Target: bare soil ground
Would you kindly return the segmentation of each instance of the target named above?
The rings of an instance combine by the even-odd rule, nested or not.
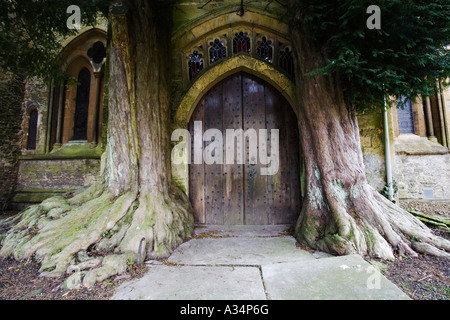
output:
[[[61,287],[65,279],[51,279],[39,277],[39,264],[31,259],[26,262],[17,262],[12,259],[0,260],[0,300],[108,300],[114,293],[116,287],[125,281],[143,276],[147,269],[130,266],[126,274],[114,277],[90,289],[70,290],[63,290]],[[450,261],[446,259],[420,255],[416,258],[397,257],[396,261],[378,261],[382,273],[413,299],[418,300],[450,300]],[[405,209],[418,211],[426,214],[438,216],[442,219],[450,219],[450,202],[419,202],[401,202],[400,205]],[[450,240],[450,234],[440,229],[432,229],[435,233]],[[0,212],[0,220],[17,213],[18,212]]]
[[[397,257],[396,261],[381,261],[386,267],[381,270],[384,275],[413,299],[418,300],[450,300],[450,260],[431,256],[420,255],[416,258],[411,258]],[[450,202],[431,202],[409,201],[404,201],[399,204],[403,209],[416,211],[440,218],[442,220],[450,220]],[[446,231],[436,228],[431,228],[435,234],[450,240],[450,234]]]

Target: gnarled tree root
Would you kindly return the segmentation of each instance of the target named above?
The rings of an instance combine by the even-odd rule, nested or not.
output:
[[[295,233],[298,241],[312,248],[336,255],[359,254],[363,256],[367,256],[385,259],[395,259],[394,253],[403,256],[415,256],[419,253],[450,258],[450,241],[434,235],[431,230],[415,217],[383,197],[371,187],[367,185],[359,189],[358,192],[345,190],[336,190],[336,184],[332,188],[326,188],[324,193],[328,202],[321,204],[322,213],[317,214],[317,198],[315,203],[313,197],[307,198],[300,218],[297,224]],[[308,214],[315,211],[316,214]]]
[[[193,233],[194,224],[188,199],[182,192],[175,188],[168,193],[153,191],[144,195],[128,192],[116,198],[108,192],[102,183],[98,182],[86,190],[69,199],[62,197],[54,197],[25,210],[16,217],[0,222],[0,226],[11,226],[2,242],[1,258],[12,256],[18,261],[34,258],[41,263],[40,275],[48,277],[60,277],[67,272],[80,271],[94,267],[99,267],[85,273],[83,284],[88,287],[111,276],[126,271],[127,265],[137,261],[140,239],[146,238],[143,260],[147,257],[161,258],[169,256],[171,251]],[[86,252],[90,248],[94,248],[108,255],[100,262],[87,259],[79,259],[80,253]]]

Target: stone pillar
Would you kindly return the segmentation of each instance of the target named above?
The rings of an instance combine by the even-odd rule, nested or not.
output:
[[[435,137],[433,123],[432,114],[430,97],[426,97],[425,104],[426,114],[425,112],[426,117],[427,127],[428,139],[432,141],[437,141],[437,138]]]
[[[51,152],[50,148],[51,134],[51,124],[54,105],[54,95],[55,89],[54,82],[52,79],[50,83],[49,101],[47,111],[47,128],[46,132],[45,149],[45,153]]]
[[[96,144],[98,143],[98,138],[99,134],[98,132],[99,124],[98,126],[99,118],[100,107],[101,89],[101,83],[103,75],[101,72],[94,72],[95,80],[95,89],[94,87],[96,100],[95,102],[94,115],[92,132],[92,142]]]
[[[60,87],[58,105],[57,122],[56,135],[56,139],[55,143],[54,148],[60,148],[62,144],[62,132],[64,109],[65,102],[64,100],[65,94],[64,94],[66,89],[65,85],[61,85]]]
[[[439,113],[441,129],[442,141],[443,146],[448,148],[449,147],[448,143],[448,139],[446,130],[446,122],[444,110],[445,101],[440,82],[438,80],[437,85],[437,97]]]

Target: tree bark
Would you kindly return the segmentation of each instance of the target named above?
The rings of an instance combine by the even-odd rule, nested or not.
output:
[[[121,250],[136,250],[142,238],[146,238],[148,255],[165,256],[186,237],[186,229],[190,232],[193,228],[191,209],[188,198],[177,188],[172,185],[170,141],[170,56],[172,25],[172,4],[162,1],[124,1],[127,13],[112,14],[112,45],[111,56],[112,72],[110,114],[112,125],[109,130],[106,181],[109,190],[117,195],[129,190],[139,193],[139,205],[130,228],[136,232],[128,232],[121,244]],[[123,6],[114,10],[124,10]]]
[[[366,178],[355,107],[346,103],[339,74],[309,76],[305,75],[324,66],[327,60],[326,48],[320,48],[309,38],[305,20],[307,8],[300,9],[291,3],[291,9],[294,15],[291,25],[291,34],[296,66],[296,73],[299,102],[299,127],[306,167],[306,194],[302,211],[296,226],[295,234],[298,240],[310,247],[337,255],[358,254],[390,259],[394,258],[394,252],[415,256],[410,240],[413,236],[440,248],[450,251],[450,242],[433,235],[428,228],[417,219],[382,196],[369,185]]]
[[[70,198],[56,197],[28,209],[13,219],[0,223],[13,226],[5,238],[0,255],[4,257],[12,255],[18,260],[27,259],[33,256],[41,262],[43,275],[59,276],[69,270],[76,269],[78,253],[93,247],[104,252],[115,253],[114,257],[104,258],[102,267],[90,271],[85,277],[84,283],[87,287],[125,269],[128,262],[149,257],[160,258],[169,256],[172,250],[194,232],[194,220],[189,199],[180,189],[172,184],[170,141],[170,78],[170,57],[172,6],[165,1],[123,0],[112,3],[109,17],[112,37],[110,50],[109,109],[107,146],[102,161],[101,179],[90,188]],[[140,247],[146,248],[138,253]]]

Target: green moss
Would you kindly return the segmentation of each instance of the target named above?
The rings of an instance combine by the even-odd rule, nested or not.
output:
[[[172,182],[173,182],[174,185],[180,189],[185,193],[187,193],[187,190],[185,185],[185,181],[182,179],[177,178],[173,178]]]
[[[358,123],[361,130],[371,129],[378,128],[378,129],[383,128],[382,116],[381,112],[377,110],[373,111],[372,110],[368,110],[368,111],[361,113],[358,114]]]
[[[304,240],[309,243],[316,240],[316,239],[320,237],[320,235],[319,231],[315,225],[311,220],[311,222],[307,221],[310,219],[305,219],[302,224],[296,235],[296,237],[300,242]]]
[[[61,193],[59,192],[55,192],[51,191],[51,192],[28,193],[17,193],[13,199],[14,204],[15,203],[29,203],[27,204],[40,203]]]
[[[64,145],[59,149],[54,150],[50,154],[50,156],[71,158],[74,157],[101,157],[104,151],[103,146],[89,143],[69,143]]]

